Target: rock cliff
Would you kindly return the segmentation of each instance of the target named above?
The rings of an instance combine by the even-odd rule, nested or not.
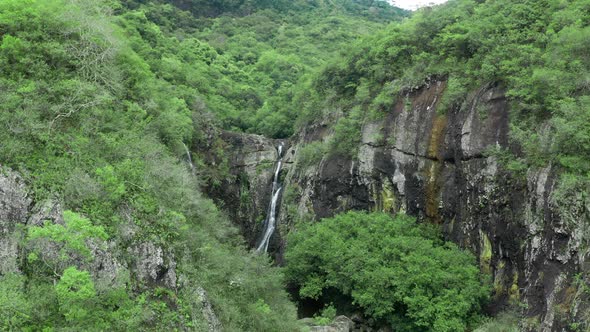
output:
[[[571,203],[579,207],[565,215],[554,197],[559,180],[559,169],[551,166],[519,172],[508,171],[502,161],[488,152],[498,146],[518,153],[518,147],[509,140],[509,105],[502,86],[491,84],[473,92],[466,101],[442,114],[438,108],[446,86],[446,81],[434,80],[421,87],[404,93],[394,107],[381,119],[364,123],[359,151],[353,158],[329,154],[322,156],[320,162],[310,166],[298,162],[298,150],[312,142],[330,141],[333,121],[318,122],[303,130],[290,141],[283,170],[285,191],[281,206],[279,225],[271,248],[280,260],[284,236],[293,226],[296,219],[318,219],[351,209],[375,210],[412,215],[423,221],[441,224],[445,237],[476,253],[482,270],[491,274],[494,288],[493,300],[487,311],[494,313],[519,303],[528,319],[523,325],[534,331],[560,331],[585,326],[590,319],[589,293],[581,285],[580,278],[588,278],[590,270],[588,244],[589,205],[586,201]],[[275,142],[257,136],[229,135],[225,140],[231,155],[230,169],[235,176],[213,195],[228,207],[234,220],[240,224],[251,244],[255,241],[259,229],[257,221],[263,217],[268,203],[275,153]],[[249,195],[242,206],[243,188],[247,188]]]
[[[271,197],[272,185],[274,173],[278,156],[277,146],[285,140],[273,140],[257,135],[251,135],[227,132],[222,132],[218,135],[224,143],[224,149],[229,167],[228,172],[222,179],[220,183],[213,185],[209,184],[205,189],[206,193],[215,200],[216,204],[228,213],[230,217],[240,228],[249,246],[254,247],[259,239],[262,232],[264,219],[268,212],[268,207]],[[280,234],[276,233],[269,247],[275,252],[282,247]],[[285,170],[291,167],[294,150],[291,149],[285,157]]]
[[[25,225],[40,226],[47,222],[64,225],[63,209],[59,201],[50,199],[36,203],[30,196],[29,189],[19,174],[7,168],[0,166],[0,276],[12,273],[20,273],[22,264],[26,261],[26,246],[35,246],[40,254],[41,259],[56,262],[64,269],[72,265],[90,272],[98,290],[103,290],[125,286],[124,280],[133,279],[137,288],[154,287],[164,287],[177,291],[184,286],[178,284],[174,254],[147,240],[139,241],[129,247],[127,253],[121,252],[120,244],[113,241],[87,240],[86,244],[93,258],[89,260],[73,255],[66,257],[59,253],[63,244],[47,241],[38,241],[26,244],[24,228]],[[202,287],[198,287],[194,297],[198,307],[202,308],[202,314],[209,331],[221,331],[222,327],[213,310],[206,292]],[[184,284],[189,284],[185,279]]]

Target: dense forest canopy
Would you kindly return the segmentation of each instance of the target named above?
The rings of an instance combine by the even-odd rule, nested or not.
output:
[[[381,1],[200,1],[152,1],[138,2],[129,0],[124,3],[136,12],[145,13],[146,23],[159,30],[168,45],[153,45],[148,58],[152,67],[157,68],[167,64],[175,67],[174,73],[169,73],[167,78],[177,85],[189,86],[197,89],[196,97],[207,110],[215,115],[223,128],[263,134],[271,137],[284,138],[293,134],[293,126],[306,95],[311,77],[330,59],[335,57],[353,41],[361,37],[375,33],[387,23],[405,16],[407,12],[394,8]],[[179,47],[192,48],[189,40],[198,40],[202,47],[201,58],[180,58],[174,49]]]
[[[384,213],[347,212],[321,221],[316,224],[307,224],[290,238],[290,246],[286,254],[288,279],[300,286],[299,295],[303,298],[321,299],[328,303],[334,301],[339,309],[351,302],[361,308],[368,316],[400,331],[464,331],[479,323],[478,314],[488,297],[489,289],[477,267],[473,255],[460,249],[451,243],[443,243],[437,230],[426,225],[419,225],[410,217],[399,215],[394,218]],[[343,304],[336,301],[344,296],[351,298]]]

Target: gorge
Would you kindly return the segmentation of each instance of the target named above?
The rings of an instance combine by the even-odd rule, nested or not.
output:
[[[285,245],[284,238],[295,226],[296,220],[318,220],[348,209],[410,214],[424,221],[442,225],[446,238],[475,253],[482,271],[489,272],[493,280],[493,299],[487,310],[491,313],[497,313],[523,301],[531,329],[541,331],[559,331],[567,328],[572,321],[585,321],[589,312],[588,295],[576,286],[578,273],[586,270],[589,253],[584,239],[589,229],[586,223],[573,224],[565,220],[559,206],[554,199],[556,169],[552,166],[528,171],[519,176],[507,171],[499,156],[489,153],[496,147],[519,149],[509,141],[509,109],[503,86],[496,84],[486,85],[471,93],[466,103],[442,115],[437,109],[447,84],[444,80],[433,79],[423,86],[407,92],[383,118],[363,124],[361,144],[353,158],[327,154],[320,156],[320,162],[306,166],[298,162],[298,150],[310,143],[328,141],[333,132],[334,119],[320,119],[297,134],[287,145],[285,156],[285,192],[278,219],[277,232],[273,237],[271,249],[279,263]],[[261,137],[232,134],[226,142],[229,151],[235,151],[229,164],[237,182],[226,182],[215,197],[226,205],[239,199],[239,188],[248,187],[256,191],[250,197],[268,202],[268,187],[260,184],[270,182],[275,176],[267,166],[262,172],[259,167],[268,163],[275,142]],[[263,210],[247,210],[234,206],[228,212],[243,229],[252,229],[252,214],[265,215]],[[587,218],[587,211],[582,206],[573,217],[579,219]],[[244,206],[257,206],[252,200]]]
[[[0,0],[0,331],[126,331],[499,332],[590,332],[590,2],[586,0],[454,0],[409,11],[379,0]]]

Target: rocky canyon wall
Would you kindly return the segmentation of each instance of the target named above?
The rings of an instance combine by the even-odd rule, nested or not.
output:
[[[589,294],[578,280],[589,275],[588,250],[588,207],[583,207],[564,219],[554,197],[559,178],[559,170],[552,166],[515,172],[506,170],[506,165],[488,151],[498,147],[518,153],[518,147],[509,140],[509,104],[502,86],[489,85],[473,92],[464,103],[442,114],[439,105],[447,82],[434,80],[419,88],[405,93],[390,111],[378,120],[364,122],[361,143],[355,157],[345,157],[326,153],[317,164],[303,166],[298,160],[298,151],[311,142],[328,142],[332,134],[333,121],[318,122],[300,132],[289,143],[282,172],[285,190],[281,204],[278,230],[274,234],[271,248],[280,262],[285,236],[298,219],[314,220],[352,209],[406,213],[422,221],[440,224],[447,238],[476,254],[482,270],[491,274],[493,281],[493,300],[488,309],[492,313],[516,306],[528,316],[525,325],[536,331],[562,331],[584,326],[590,318]],[[225,134],[232,178],[210,193],[226,206],[229,213],[241,227],[250,244],[255,243],[270,195],[276,142],[253,135]]]

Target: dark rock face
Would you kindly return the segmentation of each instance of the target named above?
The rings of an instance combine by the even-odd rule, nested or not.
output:
[[[278,155],[277,147],[281,141],[269,139],[262,136],[226,132],[222,132],[220,136],[225,144],[224,148],[229,168],[229,176],[222,179],[218,185],[209,185],[204,191],[221,207],[240,228],[242,233],[251,247],[255,246],[263,230],[263,222],[268,212],[268,208],[271,197],[272,183]],[[279,248],[278,236],[274,236],[269,248]]]
[[[426,222],[441,224],[447,238],[476,253],[482,270],[492,275],[494,288],[493,301],[487,310],[493,314],[521,301],[524,305],[528,320],[522,324],[526,329],[538,331],[566,331],[571,323],[587,321],[590,314],[588,296],[576,283],[574,276],[588,268],[588,247],[585,243],[588,212],[582,209],[570,216],[567,223],[560,214],[553,197],[560,176],[555,168],[532,169],[520,176],[507,171],[496,158],[485,153],[492,147],[515,149],[509,142],[509,106],[502,87],[497,85],[486,86],[475,92],[460,106],[441,114],[436,111],[446,86],[445,81],[432,81],[419,89],[408,92],[382,120],[365,123],[362,129],[362,142],[355,159],[338,156],[325,156],[319,164],[306,167],[297,164],[297,150],[311,141],[327,141],[332,133],[330,123],[316,123],[292,139],[285,168],[285,191],[279,216],[278,230],[273,237],[278,240],[287,233],[297,218],[316,219],[331,216],[342,211],[353,209],[406,213]],[[233,156],[232,174],[237,174],[248,167],[258,167],[268,160],[274,160],[272,142],[251,144],[249,140],[263,140],[241,135],[239,139],[229,138]],[[273,167],[270,163],[258,177],[248,170],[252,206],[258,216],[262,215],[268,203]],[[249,239],[254,239],[257,230],[247,207],[229,210]],[[216,197],[227,205],[235,201],[242,182],[233,180]],[[276,240],[274,249],[279,257],[283,247],[282,241]],[[247,165],[240,158],[256,161]]]

